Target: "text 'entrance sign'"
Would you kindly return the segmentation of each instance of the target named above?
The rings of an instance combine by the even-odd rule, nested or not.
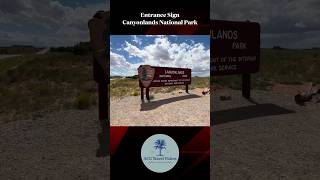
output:
[[[139,85],[141,89],[141,99],[143,99],[143,88],[146,88],[146,94],[148,101],[149,99],[149,88],[152,87],[173,86],[181,85],[185,85],[186,87],[186,92],[188,92],[188,85],[191,84],[191,69],[185,68],[180,68],[162,67],[158,67],[147,65],[142,65],[138,67]]]
[[[217,20],[213,20],[211,23],[211,28],[210,32],[211,36],[211,71],[213,76],[218,75],[229,75],[234,74],[253,73],[258,72],[259,68],[260,56],[260,26],[258,23],[250,22],[237,22]]]

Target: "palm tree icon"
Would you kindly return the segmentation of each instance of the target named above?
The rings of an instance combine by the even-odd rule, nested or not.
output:
[[[157,156],[163,156],[161,153],[162,149],[167,149],[165,148],[166,144],[166,143],[164,139],[160,139],[156,140],[154,144],[156,145],[154,147],[156,150],[159,149],[159,155]]]

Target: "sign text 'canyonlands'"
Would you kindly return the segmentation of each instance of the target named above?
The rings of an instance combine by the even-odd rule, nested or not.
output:
[[[146,94],[148,101],[149,99],[149,88],[152,87],[173,86],[181,85],[185,85],[186,87],[186,92],[188,92],[188,85],[191,84],[191,69],[185,68],[180,68],[162,67],[158,67],[147,65],[142,65],[138,68],[139,84],[139,85],[141,89],[141,99],[144,99],[143,90],[145,87],[146,89]]]

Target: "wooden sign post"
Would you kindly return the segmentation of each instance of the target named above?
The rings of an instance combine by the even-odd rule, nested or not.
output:
[[[108,142],[107,132],[110,125],[109,120],[110,115],[109,108],[109,86],[110,82],[109,75],[110,52],[109,43],[109,37],[110,33],[109,29],[110,13],[109,11],[97,11],[93,17],[89,20],[88,25],[90,33],[90,45],[93,51],[93,69],[94,79],[98,86],[98,103],[99,119],[101,131],[98,135],[98,141],[100,146],[97,152],[98,157],[108,155],[108,149],[107,140]]]
[[[248,74],[242,74],[242,96],[248,99],[250,99],[250,95],[251,83],[251,76],[248,72]]]
[[[141,100],[144,100],[144,87],[146,90],[146,96],[147,100],[150,100],[150,94],[149,96],[150,88],[151,87],[157,87],[170,86],[185,85],[186,89],[186,93],[188,93],[188,85],[191,84],[191,69],[185,68],[160,67],[153,66],[147,65],[142,65],[138,67],[139,84],[141,91]]]
[[[251,73],[255,73],[259,71],[260,57],[260,26],[258,23],[250,22],[237,22],[229,21],[213,20],[210,25],[212,30],[210,31],[211,37],[211,76],[217,76],[238,74],[242,74],[242,96],[248,99],[250,98],[251,81],[250,79]]]

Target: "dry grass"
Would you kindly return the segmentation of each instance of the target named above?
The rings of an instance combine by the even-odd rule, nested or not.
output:
[[[70,53],[51,53],[43,55],[27,55],[6,59],[0,61],[0,121],[5,122],[14,120],[20,117],[31,117],[34,112],[46,110],[54,110],[74,108],[85,109],[95,105],[96,89],[95,84],[92,79],[92,73],[91,56],[77,56]]]
[[[31,116],[34,112],[46,110],[54,110],[74,108],[86,109],[96,105],[96,86],[92,76],[92,59],[91,55],[74,55],[71,53],[49,53],[42,55],[26,55],[0,60],[0,122],[16,120],[19,117]],[[252,75],[252,80],[253,88],[263,89],[276,83],[287,84],[296,84],[308,82],[320,83],[320,49],[304,50],[283,50],[261,49],[261,63],[259,73]],[[125,96],[140,96],[140,90],[137,79],[119,79],[111,80],[110,88],[111,92],[111,98],[121,98]],[[241,79],[239,75],[233,76],[215,77],[211,79],[214,85],[228,86],[234,89],[240,89],[241,85]],[[209,87],[209,78],[193,77],[190,89]],[[171,87],[151,88],[151,93],[166,93],[184,89],[182,86],[169,86]]]
[[[110,87],[111,97],[113,99],[119,99],[128,96],[140,96],[140,89],[138,81],[138,79],[122,78],[116,78],[112,80],[111,81]],[[193,77],[190,89],[198,88],[202,88],[209,87],[209,77]],[[153,87],[149,89],[152,94],[157,93],[169,93],[171,92],[180,90],[186,88],[183,86],[168,86],[164,87]]]

